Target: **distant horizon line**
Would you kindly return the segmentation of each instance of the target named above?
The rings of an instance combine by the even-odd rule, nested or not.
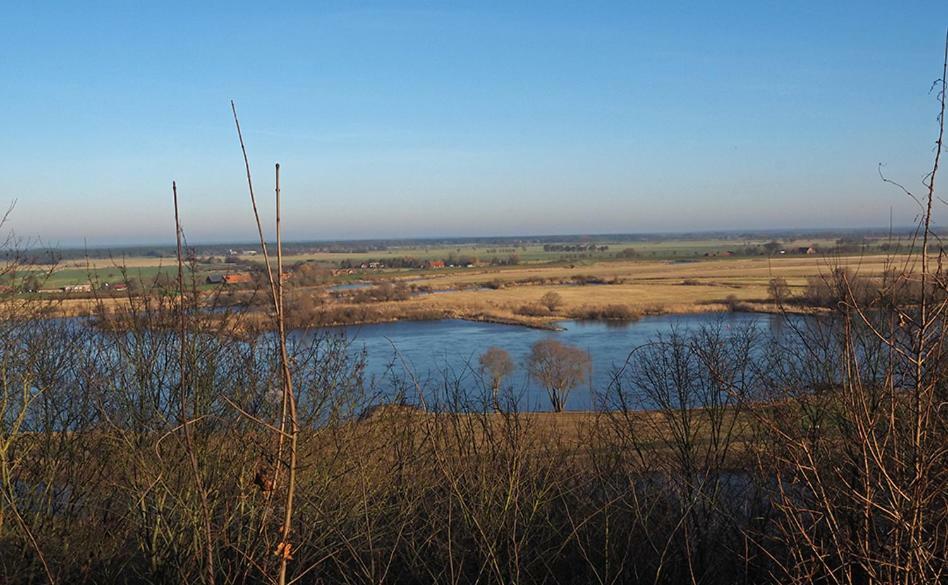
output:
[[[603,241],[608,238],[630,239],[635,238],[666,238],[676,236],[706,236],[721,235],[732,236],[749,235],[792,236],[803,237],[811,235],[847,234],[884,235],[888,233],[903,235],[917,229],[917,225],[884,227],[879,226],[859,227],[734,229],[682,230],[647,232],[556,233],[503,235],[417,236],[315,239],[301,239],[283,240],[284,245],[401,242],[409,243],[434,242],[447,242],[460,243],[482,241],[542,240],[594,238]],[[52,244],[40,247],[27,247],[23,251],[53,250],[76,251],[80,250],[99,251],[115,248],[126,249],[175,247],[174,239],[169,240],[138,243],[119,242],[86,246]],[[259,240],[206,240],[186,243],[188,247],[259,246]],[[274,240],[266,240],[267,245],[275,244]]]

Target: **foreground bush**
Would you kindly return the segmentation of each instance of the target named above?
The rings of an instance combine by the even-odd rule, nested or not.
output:
[[[842,582],[937,582],[946,568],[945,413],[928,411],[923,444],[913,443],[917,399],[910,364],[893,359],[884,342],[851,311],[826,321],[789,322],[799,332],[785,342],[769,341],[758,330],[710,327],[691,333],[671,332],[632,352],[610,388],[598,389],[602,410],[586,414],[520,413],[513,393],[475,385],[460,373],[421,387],[409,376],[394,376],[382,396],[365,384],[360,359],[340,336],[297,337],[290,350],[301,431],[289,577],[307,582],[394,583],[476,582],[775,583]],[[0,572],[8,582],[270,582],[276,573],[287,476],[286,453],[265,421],[280,420],[278,346],[270,335],[243,341],[205,330],[187,331],[184,376],[179,368],[180,338],[155,306],[134,307],[130,330],[98,331],[78,322],[9,318],[2,327],[3,436],[0,444],[3,514],[0,520]],[[941,356],[934,353],[922,383],[933,400],[946,398]],[[881,316],[873,327],[898,335]]]

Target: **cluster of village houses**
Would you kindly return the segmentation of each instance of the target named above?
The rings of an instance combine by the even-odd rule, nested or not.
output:
[[[330,274],[334,276],[339,275],[352,275],[364,270],[381,270],[386,268],[386,263],[378,261],[373,261],[369,262],[364,262],[355,267],[348,267],[331,269]],[[474,268],[476,264],[448,264],[442,260],[427,260],[423,263],[422,268],[427,269],[438,269],[462,267],[463,268]]]

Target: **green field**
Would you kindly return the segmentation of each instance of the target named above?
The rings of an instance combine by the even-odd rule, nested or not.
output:
[[[624,250],[630,248],[634,249],[638,257],[646,259],[669,259],[697,257],[735,251],[747,246],[761,246],[771,240],[767,239],[668,239],[670,240],[597,242],[596,246],[608,246],[606,251],[546,251],[543,244],[533,244],[521,246],[502,246],[475,244],[436,247],[420,246],[391,247],[386,250],[363,252],[323,252],[287,255],[284,262],[311,261],[337,263],[346,260],[357,263],[373,260],[383,261],[387,258],[412,257],[421,260],[442,260],[453,254],[457,256],[475,256],[481,261],[488,261],[492,258],[505,258],[514,252],[522,262],[548,262],[565,261],[583,258],[601,260],[613,258]],[[813,245],[826,248],[835,246],[836,238],[819,238],[782,241],[787,250]],[[262,255],[242,256],[242,259],[263,263]]]
[[[120,270],[116,267],[83,269],[73,268],[58,269],[51,272],[43,271],[24,271],[18,273],[18,278],[27,278],[30,273],[38,278],[42,289],[58,289],[68,285],[72,285],[92,283],[100,286],[106,283],[115,284],[124,282],[125,278]],[[140,280],[144,282],[153,282],[160,274],[164,274],[171,278],[176,278],[177,272],[176,267],[168,265],[142,266],[127,269],[126,275],[129,280]]]
[[[370,261],[379,261],[390,266],[389,259],[410,257],[419,260],[444,260],[476,257],[479,263],[488,263],[493,259],[505,260],[512,255],[517,255],[520,264],[583,264],[619,259],[625,250],[632,249],[636,255],[620,259],[641,261],[722,258],[730,251],[740,255],[742,249],[762,245],[771,240],[767,238],[750,239],[724,238],[694,239],[684,238],[641,241],[609,241],[595,242],[596,250],[545,250],[543,243],[515,246],[511,245],[471,244],[430,246],[420,245],[392,246],[385,250],[362,252],[321,252],[287,255],[283,261],[288,268],[299,262],[317,262],[328,267],[336,267],[346,260],[354,266]],[[80,262],[74,260],[54,269],[41,284],[41,288],[56,289],[64,286],[89,283],[119,283],[123,281],[122,272],[112,258],[87,258]],[[138,256],[124,258],[129,278],[146,282],[153,281],[161,274],[176,277],[175,259]],[[798,248],[814,245],[822,249],[832,248],[837,242],[832,236],[814,239],[781,240],[781,245],[793,255]],[[219,263],[198,264],[196,277],[200,285],[211,272],[239,271],[247,269],[238,264]],[[264,262],[263,255],[242,255],[241,260],[258,265]],[[879,252],[879,241],[865,248],[866,253]],[[357,274],[336,276],[337,282],[361,277]],[[554,242],[554,246],[573,246],[580,242]],[[48,273],[37,269],[33,273],[42,278]],[[18,278],[25,278],[29,271],[19,271]],[[410,272],[425,272],[415,269]]]

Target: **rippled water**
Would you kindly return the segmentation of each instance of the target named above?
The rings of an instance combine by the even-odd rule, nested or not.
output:
[[[592,372],[588,381],[572,393],[567,404],[568,409],[586,409],[594,405],[594,392],[607,387],[615,370],[625,362],[631,350],[672,329],[687,330],[710,324],[719,324],[726,328],[752,325],[779,332],[783,317],[745,313],[704,313],[698,314],[649,317],[621,326],[599,322],[564,321],[559,324],[563,331],[546,331],[517,326],[456,320],[395,322],[342,328],[350,338],[353,352],[365,350],[367,354],[367,373],[382,391],[392,387],[390,379],[392,375],[416,379],[427,391],[442,387],[444,381],[460,378],[468,390],[481,387],[477,373],[479,356],[489,347],[495,346],[508,351],[518,367],[506,382],[519,397],[522,408],[537,409],[549,408],[545,391],[529,378],[524,364],[533,343],[551,337],[588,351],[592,361]]]

